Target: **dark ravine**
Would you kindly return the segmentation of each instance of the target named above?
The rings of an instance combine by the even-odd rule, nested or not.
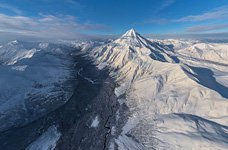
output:
[[[107,119],[110,115],[110,109],[111,103],[115,103],[116,99],[113,91],[115,87],[115,83],[113,81],[110,77],[105,78],[102,82],[98,78],[106,76],[103,74],[99,74],[97,78],[91,78],[87,73],[87,68],[80,71],[81,76],[85,80],[80,80],[79,83],[82,81],[82,85],[86,84],[90,84],[86,89],[79,88],[76,93],[82,93],[80,95],[76,94],[74,99],[85,99],[82,101],[90,101],[89,105],[84,105],[84,106],[80,104],[81,110],[85,110],[83,113],[84,115],[79,117],[77,121],[71,126],[61,128],[64,129],[68,129],[68,131],[61,132],[64,133],[58,143],[56,149],[80,149],[84,150],[91,149],[96,149],[101,150],[104,146],[104,142],[107,130],[104,127]],[[99,119],[99,126],[96,128],[90,128],[91,120],[96,117],[97,115]],[[91,91],[92,92],[99,93],[92,100],[88,95],[88,91],[91,95]],[[97,84],[92,84],[88,80],[84,78],[96,79]],[[101,88],[96,92],[93,86],[101,86]],[[111,123],[111,118],[108,123]],[[88,108],[87,112],[85,108]]]
[[[103,150],[106,150],[109,143],[108,144],[109,137],[111,133],[112,129],[112,124],[111,124],[112,122],[114,126],[116,123],[115,116],[118,106],[117,108],[117,103],[113,104],[108,106],[110,106],[110,113],[105,122],[104,127],[107,131],[106,132],[104,142]],[[111,104],[111,102],[115,102],[110,98],[109,100],[109,104]],[[112,96],[111,94],[110,96]]]
[[[55,110],[37,120],[22,127],[17,127],[0,133],[0,148],[6,150],[24,150],[27,146],[38,138],[41,134],[47,130],[50,126],[55,125],[62,134],[59,140],[55,149],[58,150],[74,150],[78,149],[85,150],[98,150],[107,149],[110,139],[112,138],[111,133],[111,127],[115,125],[115,113],[118,107],[117,99],[114,93],[114,89],[116,85],[114,81],[108,74],[108,70],[98,70],[90,58],[87,57],[78,50],[73,56],[76,64],[73,66],[75,70],[75,79],[71,81],[75,83],[75,89],[72,97],[67,103]],[[97,128],[91,127],[92,121],[97,115],[99,119],[99,124]],[[80,74],[82,75],[77,75],[77,72],[81,69]],[[97,81],[93,85],[91,81]]]

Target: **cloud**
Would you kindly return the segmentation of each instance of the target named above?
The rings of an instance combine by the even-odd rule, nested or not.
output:
[[[164,9],[172,5],[175,1],[176,0],[165,0],[160,7],[160,10]]]
[[[191,27],[186,30],[188,32],[195,32],[210,31],[222,29],[228,29],[228,24],[217,24],[215,25],[209,25],[197,26]]]
[[[163,0],[160,6],[159,5],[155,11],[155,13],[158,13],[170,6],[176,1],[174,0]]]
[[[135,25],[139,25],[152,24],[166,24],[172,22],[170,19],[163,18],[159,18],[155,17],[154,18],[145,20],[146,21],[140,22],[135,23]],[[158,14],[159,13],[163,10],[175,3],[176,0],[163,0],[160,6],[156,7],[154,11],[154,16],[157,16]]]
[[[81,4],[80,3],[74,0],[65,0],[66,2],[76,6],[79,6],[80,8]]]
[[[161,39],[178,39],[187,40],[191,39],[190,40],[194,39],[195,40],[199,40],[211,42],[227,42],[228,40],[228,32],[223,32],[225,33],[193,33],[189,34],[191,33],[185,34],[157,34],[147,35],[148,38]]]
[[[193,15],[188,16],[178,19],[176,19],[175,22],[193,22],[204,21],[208,20],[223,19],[228,19],[228,6],[222,6],[224,7],[220,7],[207,12],[201,13],[203,14]]]
[[[79,23],[74,16],[66,15],[61,15],[57,16],[51,15],[42,15],[36,18],[29,17],[23,16],[17,15],[19,16],[11,16],[3,14],[0,14],[0,32],[8,33],[26,36],[41,38],[48,39],[71,39],[80,37],[85,32],[97,30],[104,31],[111,30],[107,26],[99,24],[93,24]]]
[[[225,6],[216,8],[206,12],[199,14],[195,15],[191,15],[176,19],[159,18],[155,18],[145,21],[142,23],[140,24],[166,24],[177,23],[194,22],[201,22],[211,20],[223,20],[228,19],[228,5]],[[171,0],[170,1],[166,1],[159,9],[161,10],[173,4],[176,1]]]
[[[18,14],[22,14],[22,11],[15,7],[7,4],[1,3],[0,4],[0,8],[6,9],[11,11],[14,12],[14,13],[20,15]]]

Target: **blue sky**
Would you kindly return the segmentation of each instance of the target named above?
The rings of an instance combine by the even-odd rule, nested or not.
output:
[[[7,35],[14,36],[14,35],[35,36],[42,38],[74,38],[89,35],[106,35],[121,34],[130,28],[134,28],[142,34],[191,34],[214,33],[224,33],[228,32],[228,0],[139,0],[63,0],[0,0],[0,31],[2,35],[7,36]]]

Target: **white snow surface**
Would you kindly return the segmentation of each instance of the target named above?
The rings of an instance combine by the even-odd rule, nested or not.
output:
[[[25,49],[23,45],[23,44],[19,43],[21,42],[16,41],[12,41],[6,44],[1,46],[0,49],[0,63],[3,63],[8,65],[12,65],[16,63],[18,61],[22,59],[29,58],[31,58],[37,51],[37,49],[35,48],[29,49]]]
[[[25,65],[21,65],[17,66],[13,66],[12,69],[20,71],[25,71],[25,69],[29,66]]]
[[[97,115],[93,120],[91,124],[91,127],[95,128],[98,127],[99,123],[99,119]]]
[[[60,131],[59,133],[56,127],[55,126],[51,126],[51,128],[50,126],[46,132],[45,132],[33,142],[25,149],[28,150],[54,150],[56,146],[56,144],[59,139],[61,135]]]
[[[120,135],[115,141],[119,150],[130,150],[153,149],[164,150],[168,149],[172,150],[176,149],[185,150],[199,150],[203,149],[212,150],[216,150],[227,149],[228,145],[228,73],[228,43],[204,43],[200,41],[168,40],[148,40],[131,29],[118,39],[109,43],[93,49],[91,54],[95,59],[98,66],[110,68],[110,75],[114,77],[119,85],[115,90],[117,97],[125,94],[126,100],[121,100],[121,106],[124,102],[129,108],[129,115]],[[121,119],[118,111],[117,117]]]
[[[32,44],[32,49],[26,47],[24,43],[17,41],[13,41],[3,45],[0,49],[0,59],[2,62],[0,66],[0,131],[25,124],[36,119],[44,114],[53,110],[65,103],[70,97],[72,93],[71,85],[63,84],[70,78],[72,78],[69,66],[71,64],[71,60],[68,54],[70,52],[64,52],[64,50],[55,46],[50,46],[46,43],[42,44]]]

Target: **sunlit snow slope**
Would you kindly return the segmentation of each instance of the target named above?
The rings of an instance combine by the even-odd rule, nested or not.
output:
[[[95,59],[100,70],[105,67],[110,69],[110,73],[116,80],[119,85],[114,91],[119,98],[120,108],[116,115],[117,123],[115,128],[120,130],[115,132],[117,138],[112,141],[117,145],[118,149],[125,150],[151,149],[178,150],[178,149],[185,150],[192,149],[196,150],[203,149],[212,150],[223,149],[227,149],[228,145],[228,63],[228,44],[204,43],[197,41],[163,40],[149,40],[143,37],[132,29],[118,39],[105,45],[94,48],[91,54]]]

